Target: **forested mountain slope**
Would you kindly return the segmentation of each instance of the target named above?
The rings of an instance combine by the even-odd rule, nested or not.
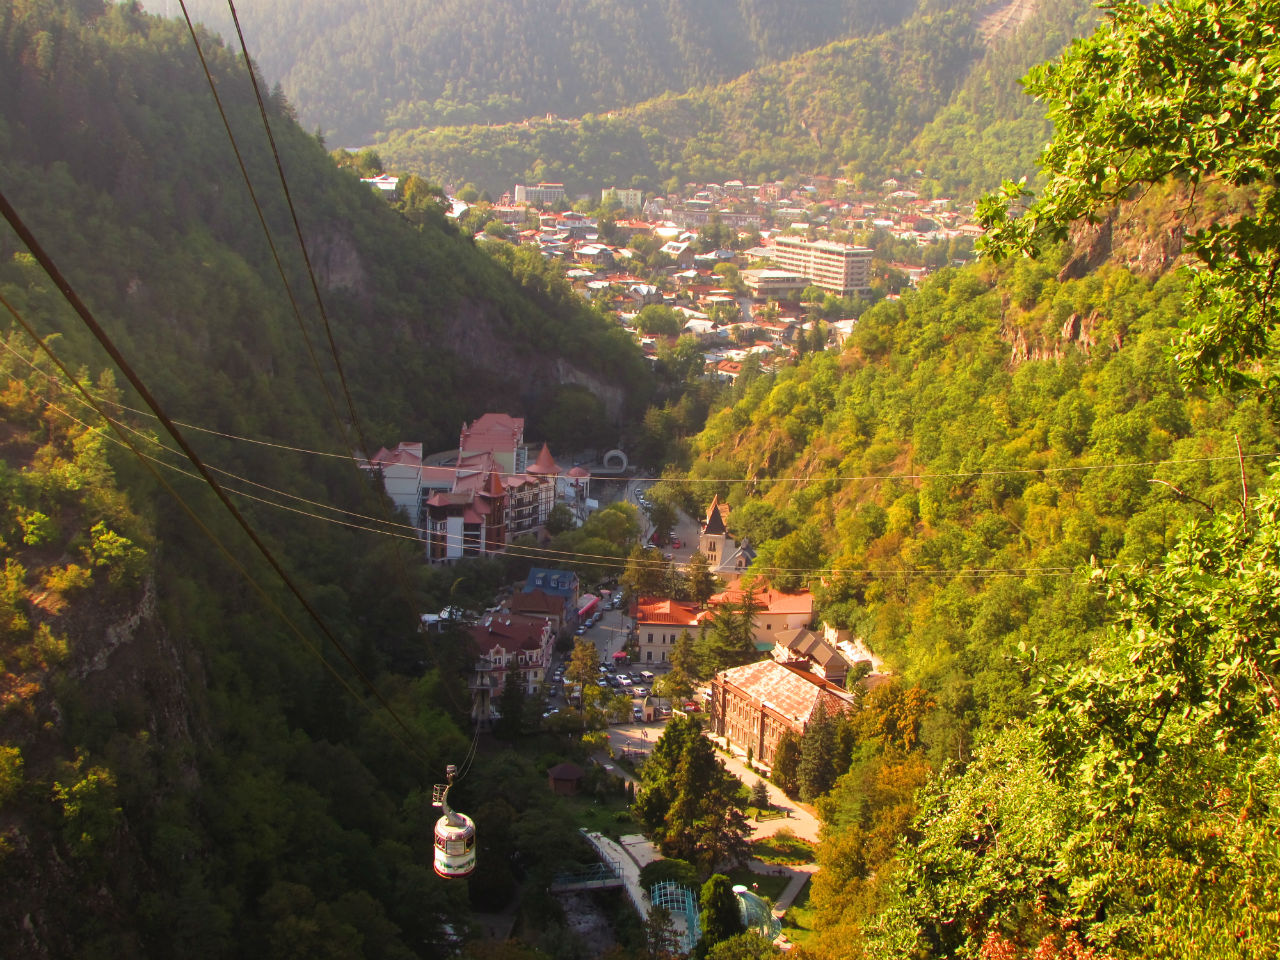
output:
[[[1032,174],[1034,157],[1047,132],[1042,110],[1022,95],[1017,81],[1028,66],[1054,53],[1096,21],[1096,11],[1085,1],[1041,5],[1023,27],[986,37],[978,29],[990,7],[966,2],[927,4],[903,22],[872,35],[832,43],[779,64],[758,68],[722,85],[657,98],[625,110],[568,121],[556,118],[516,124],[398,129],[377,147],[391,163],[445,181],[472,181],[497,194],[515,182],[546,180],[565,182],[573,194],[617,183],[656,191],[688,181],[759,180],[814,173],[848,176],[861,186],[878,182],[888,174],[923,170],[940,192],[975,191],[997,185],[1001,175]]]
[[[751,69],[842,38],[870,34],[900,20],[915,6],[914,0],[807,0],[799,17],[794,6],[774,0],[644,0],[623,4],[599,0],[419,0],[412,2],[341,2],[318,5],[297,0],[271,0],[246,6],[238,12],[252,52],[272,81],[280,81],[307,127],[319,127],[335,145],[364,145],[380,130],[474,123],[503,123],[551,113],[574,116],[627,106],[660,94],[729,80]],[[218,0],[196,0],[187,5],[194,15],[230,36],[228,8]],[[178,13],[175,4],[151,0],[149,10]]]
[[[756,571],[779,585],[812,583],[826,619],[850,626],[898,675],[864,696],[865,709],[798,746],[800,788],[816,799],[825,824],[814,878],[806,956],[1028,958],[1272,957],[1280,940],[1280,514],[1276,473],[1276,331],[1280,324],[1270,293],[1280,250],[1275,243],[1280,79],[1257,65],[1275,61],[1280,4],[1170,2],[1116,6],[1095,36],[1031,74],[1028,87],[1048,102],[1056,128],[1036,194],[1007,183],[981,210],[989,226],[987,253],[1008,259],[945,271],[897,303],[881,303],[863,316],[841,351],[806,357],[795,369],[742,382],[736,402],[712,418],[697,444],[696,480],[685,496],[702,503],[717,493],[733,506],[728,525],[760,545]],[[1143,219],[1163,252],[1146,264],[1152,277],[1107,259],[1109,247],[1128,263],[1132,239],[1111,236],[1111,226]],[[1193,272],[1162,273],[1184,233]],[[1090,246],[1074,251],[1060,243],[1074,233]]]
[[[424,646],[416,615],[484,587],[430,580],[383,497],[350,461],[356,447],[412,439],[440,448],[455,443],[460,422],[494,406],[538,418],[578,383],[596,391],[602,420],[643,396],[648,377],[635,347],[575,301],[533,297],[497,263],[446,227],[428,197],[411,223],[334,164],[278,97],[266,104],[351,398],[349,406],[296,242],[244,65],[204,34],[204,51],[298,306],[295,317],[185,27],[143,15],[136,7],[85,0],[70,4],[0,3],[0,188],[136,371],[217,475],[326,627],[317,625],[198,481],[132,390],[128,391],[50,279],[7,227],[0,231],[0,293],[6,302],[0,391],[5,585],[0,660],[0,943],[6,956],[436,956],[467,922],[466,891],[432,874],[430,784],[468,753],[466,692],[456,675],[461,647],[445,635]],[[33,325],[75,377],[91,383],[125,433],[113,434],[18,327],[15,313]],[[120,443],[134,441],[197,514],[195,522]],[[512,884],[510,864],[489,856],[471,891],[483,891],[491,875]]]

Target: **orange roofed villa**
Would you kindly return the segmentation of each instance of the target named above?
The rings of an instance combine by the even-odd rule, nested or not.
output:
[[[696,604],[668,599],[642,597],[636,601],[634,614],[638,639],[638,662],[664,664],[671,661],[675,644],[681,632],[688,630],[696,636],[701,610]]]
[[[428,559],[439,562],[503,552],[512,539],[541,529],[557,499],[557,482],[562,472],[545,443],[532,464],[524,438],[524,419],[500,413],[488,413],[461,428],[457,451],[424,458],[422,443],[400,443],[395,450],[381,449],[362,467],[380,474],[386,491],[397,507],[404,510],[427,544]]]

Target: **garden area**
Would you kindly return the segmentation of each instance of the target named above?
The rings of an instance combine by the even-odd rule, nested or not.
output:
[[[796,865],[814,862],[815,850],[811,843],[796,836],[789,829],[783,828],[773,835],[756,840],[750,844],[751,856],[767,864],[784,865]]]

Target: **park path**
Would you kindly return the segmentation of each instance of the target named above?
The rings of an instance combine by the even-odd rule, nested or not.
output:
[[[821,824],[812,807],[791,799],[762,775],[750,769],[738,758],[719,753],[719,757],[727,769],[741,780],[749,788],[758,780],[764,781],[772,806],[786,813],[784,817],[753,823],[752,840],[774,835],[783,829],[790,829],[794,835],[811,843],[818,843]]]

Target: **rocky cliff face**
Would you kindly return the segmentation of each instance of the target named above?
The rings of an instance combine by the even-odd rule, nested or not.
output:
[[[1186,238],[1215,223],[1235,219],[1240,209],[1247,209],[1252,198],[1239,192],[1229,195],[1225,188],[1215,186],[1194,188],[1187,184],[1171,184],[1143,192],[1140,196],[1113,207],[1095,222],[1079,221],[1072,228],[1068,239],[1075,253],[1062,270],[1059,279],[1079,278],[1107,261],[1114,262],[1144,277],[1154,278],[1192,260],[1184,249]]]
[[[479,394],[486,392],[526,411],[561,385],[572,384],[587,388],[600,400],[610,418],[617,419],[622,413],[626,394],[621,387],[547,349],[536,349],[514,339],[507,323],[492,302],[473,297],[455,303],[445,315],[443,329],[426,322],[400,332],[418,343],[423,350],[452,353],[460,367],[469,371],[466,379]],[[339,227],[335,226],[307,240],[321,288],[341,292],[371,310],[375,300],[374,282],[356,243]]]
[[[49,675],[22,709],[7,709],[1,726],[4,742],[19,745],[23,759],[24,791],[4,805],[0,833],[0,939],[5,957],[59,957],[76,955],[80,947],[67,916],[76,916],[79,929],[92,927],[115,939],[123,955],[143,953],[136,940],[135,895],[149,886],[149,828],[142,822],[175,793],[194,793],[200,782],[192,745],[208,738],[201,718],[204,675],[199,659],[165,629],[158,616],[155,584],[150,579],[132,594],[88,597],[58,617],[58,632],[69,640],[69,657],[60,676]],[[94,837],[87,839],[74,812],[96,804]],[[96,794],[88,788],[95,770],[109,770],[113,786]]]

